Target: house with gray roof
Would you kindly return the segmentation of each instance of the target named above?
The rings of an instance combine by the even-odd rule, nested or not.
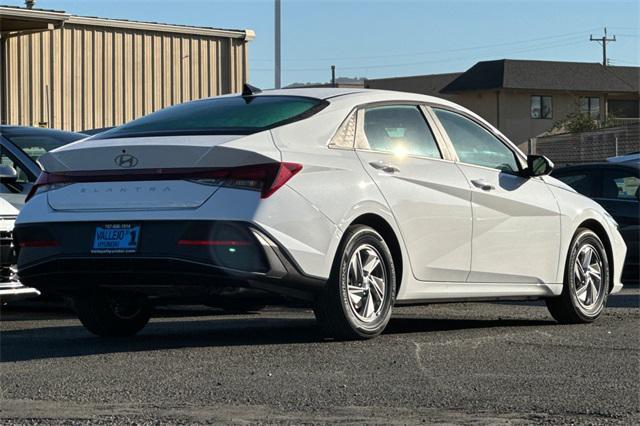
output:
[[[545,132],[572,113],[580,112],[591,115],[597,121],[609,116],[621,121],[637,121],[640,116],[640,67],[604,66],[598,63],[565,62],[503,59],[477,63],[465,72],[459,73],[441,74],[365,80],[365,87],[420,93],[452,100],[472,110],[496,126],[512,140],[526,150],[528,140]]]

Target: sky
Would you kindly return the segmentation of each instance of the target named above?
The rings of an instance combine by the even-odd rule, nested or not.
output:
[[[608,44],[608,55],[612,65],[640,65],[640,2],[611,0],[590,1],[580,0],[442,1],[366,0],[282,0],[282,86],[296,82],[327,82],[330,78],[330,65],[336,65],[338,77],[356,77],[379,78],[464,71],[478,61],[504,58],[592,62],[601,62],[602,49],[599,43],[589,41],[590,34],[600,38],[606,25],[610,36],[616,35],[617,41]],[[36,8],[63,10],[71,14],[223,28],[253,29],[257,36],[249,45],[249,81],[256,86],[267,89],[274,87],[274,0],[80,0],[37,0]],[[0,0],[2,4],[24,6],[24,0]]]

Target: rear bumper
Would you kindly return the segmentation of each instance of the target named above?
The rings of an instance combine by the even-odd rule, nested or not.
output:
[[[231,288],[252,288],[269,291],[295,299],[310,300],[319,289],[323,288],[326,280],[305,276],[286,251],[264,231],[249,223],[226,221],[151,221],[138,223],[141,227],[138,250],[134,253],[91,254],[95,230],[99,223],[57,223],[18,225],[15,230],[16,240],[19,246],[18,273],[21,282],[47,292],[69,295],[88,292],[97,287],[126,289],[160,297],[194,297],[219,294]],[[228,239],[241,238],[251,243],[246,246],[234,247],[208,246],[204,245],[182,246],[178,242],[187,238],[205,240],[221,233]],[[45,241],[56,242],[48,247],[29,247],[28,241]],[[236,237],[227,232],[238,232]]]

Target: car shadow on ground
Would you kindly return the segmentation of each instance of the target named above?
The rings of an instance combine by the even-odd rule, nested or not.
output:
[[[93,336],[80,325],[58,326],[44,326],[40,328],[1,331],[2,343],[0,347],[0,363],[66,357],[188,348],[254,345],[272,345],[322,343],[330,344],[335,341],[324,338],[311,314],[295,318],[280,318],[267,313],[254,317],[219,317],[178,321],[162,318],[153,320],[139,335],[127,338],[102,338]],[[423,317],[400,317],[392,319],[384,335],[434,332],[467,329],[482,329],[498,327],[529,327],[555,324],[555,322],[535,320],[438,319]],[[366,344],[366,342],[356,342],[353,344]]]

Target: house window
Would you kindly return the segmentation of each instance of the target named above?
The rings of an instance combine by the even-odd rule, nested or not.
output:
[[[608,112],[615,118],[640,118],[640,102],[637,100],[608,100]]]
[[[580,97],[580,113],[589,115],[592,119],[596,120],[600,118],[600,97]]]
[[[552,119],[552,96],[531,96],[531,119]]]

